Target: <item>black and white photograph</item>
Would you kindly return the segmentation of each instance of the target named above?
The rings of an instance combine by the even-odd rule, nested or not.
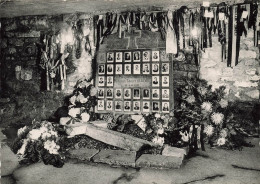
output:
[[[115,98],[117,99],[121,99],[122,97],[122,89],[115,89]]]
[[[143,74],[150,74],[150,64],[148,63],[146,63],[142,65],[144,67],[142,68]]]
[[[156,64],[152,64],[152,74],[159,74],[159,63],[154,63]]]
[[[159,99],[160,97],[160,90],[158,89],[152,89],[152,99]]]
[[[169,63],[162,63],[161,70],[162,74],[169,74]]]
[[[106,97],[109,98],[113,98],[113,89],[111,88],[112,89],[108,88],[107,90]]]
[[[104,89],[103,88],[99,88],[98,91],[98,98],[104,98]]]
[[[114,83],[113,78],[113,76],[108,76],[107,79],[107,86],[112,87],[113,85],[113,81]]]
[[[169,112],[169,102],[162,102],[162,112],[166,112],[165,113]]]
[[[135,89],[134,87],[133,92],[133,99],[140,99],[140,89]]]
[[[124,89],[124,99],[131,99],[131,89],[130,88],[128,89]]]
[[[152,104],[152,111],[155,112],[159,112],[160,111],[159,102],[155,101],[153,101]]]
[[[113,101],[112,100],[108,100],[106,103],[106,110],[111,111],[113,110]]]
[[[112,52],[108,52],[107,55],[107,63],[113,63],[114,61],[114,53]]]
[[[150,112],[150,101],[143,101],[142,106],[143,112]]]
[[[113,74],[114,69],[114,65],[112,64],[108,64],[107,67],[107,74],[111,75],[112,74]]]
[[[150,51],[143,51],[142,60],[144,62],[149,62],[150,60]]]
[[[115,101],[115,105],[114,108],[115,106],[115,111],[122,111],[122,101]]]
[[[160,60],[159,55],[159,51],[152,51],[152,61],[159,61]]]
[[[124,52],[124,62],[131,62],[132,60],[131,61],[132,57],[131,52]]]
[[[98,70],[98,74],[102,74],[100,75],[105,74],[105,65],[103,64],[101,65],[99,65]]]
[[[165,100],[169,100],[169,89],[162,89],[162,94],[161,92],[162,96],[162,99]]]
[[[116,62],[122,62],[123,58],[122,56],[122,52],[116,52]]]
[[[97,109],[100,111],[104,110],[104,100],[98,100]]]
[[[105,86],[105,77],[103,76],[99,77],[98,78],[98,86]]]
[[[124,74],[127,75],[131,74],[131,64],[125,64],[124,67]]]
[[[122,64],[116,64],[115,74],[119,75],[123,74]]]
[[[140,101],[133,101],[133,111],[140,111]]]
[[[150,99],[150,89],[146,89],[148,88],[144,89],[143,90],[143,99]]]
[[[131,101],[124,101],[124,111],[131,111]]]
[[[133,74],[141,74],[141,71],[140,64],[135,64],[133,65],[134,71],[133,69]]]
[[[162,76],[162,86],[165,87],[169,87],[169,76]]]
[[[160,50],[160,55],[161,61],[169,61],[169,56],[166,52],[166,50]]]
[[[159,80],[159,76],[153,76],[152,79],[152,86],[155,87],[159,87],[160,81]]]
[[[133,62],[140,62],[140,51],[136,51],[134,52],[133,53]]]

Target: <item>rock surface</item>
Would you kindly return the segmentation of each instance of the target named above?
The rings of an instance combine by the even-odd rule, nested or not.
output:
[[[187,152],[186,150],[181,148],[173,147],[166,145],[165,144],[163,151],[162,150],[162,155],[167,156],[179,157],[183,159],[186,154],[187,156]]]

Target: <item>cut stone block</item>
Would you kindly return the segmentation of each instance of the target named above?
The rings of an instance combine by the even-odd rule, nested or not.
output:
[[[67,134],[71,137],[76,136],[74,135],[79,135],[87,133],[86,132],[87,125],[86,124],[82,124],[80,125],[73,125],[65,126],[65,130]]]
[[[166,145],[165,144],[163,151],[162,150],[162,155],[166,156],[170,156],[179,157],[183,159],[186,154],[187,156],[187,150],[182,148],[173,147]]]
[[[176,169],[180,168],[182,163],[183,159],[179,157],[167,156],[161,155],[143,154],[136,162],[136,167],[148,167],[164,169]]]
[[[84,161],[89,161],[100,151],[96,149],[82,148],[81,148],[79,149],[71,150],[69,151],[70,155],[69,157],[73,159],[78,159]]]
[[[135,151],[117,150],[102,150],[92,158],[94,162],[104,163],[115,166],[128,166],[135,167],[136,152]]]
[[[92,122],[95,126],[103,128],[107,128],[108,124],[108,122],[106,121],[96,121]]]
[[[157,145],[151,142],[141,139],[134,137],[130,135],[125,134],[107,129],[95,126],[92,124],[89,123],[85,125],[86,127],[86,132],[85,134],[95,139],[105,143],[111,145],[127,150],[136,151],[141,150],[139,149],[145,145],[149,145],[153,147],[156,147]]]

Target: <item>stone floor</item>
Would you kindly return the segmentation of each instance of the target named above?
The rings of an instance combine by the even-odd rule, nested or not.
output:
[[[2,174],[1,183],[6,184],[82,184],[88,183],[95,184],[107,183],[116,184],[124,183],[139,184],[186,184],[190,183],[199,184],[203,183],[224,184],[259,184],[260,178],[260,154],[259,139],[255,138],[250,139],[255,146],[254,148],[245,148],[241,151],[236,150],[234,151],[219,149],[213,149],[207,148],[206,152],[198,151],[197,154],[190,158],[186,159],[184,165],[179,169],[166,169],[164,170],[148,168],[143,168],[139,169],[120,167],[111,167],[105,164],[91,163],[84,163],[73,160],[63,166],[63,168],[56,168],[52,166],[47,166],[42,163],[38,163],[28,166],[20,167],[16,164],[18,160],[14,158],[14,155],[9,152],[9,146],[2,146]],[[14,167],[10,168],[10,163]]]

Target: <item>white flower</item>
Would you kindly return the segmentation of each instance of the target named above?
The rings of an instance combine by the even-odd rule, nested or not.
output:
[[[152,142],[158,145],[163,146],[164,142],[164,138],[163,137],[155,136],[152,140]]]
[[[183,138],[181,138],[183,142],[188,142],[189,140],[189,136],[187,132],[188,131],[183,132],[185,133],[181,132],[180,133],[182,137]]]
[[[37,140],[41,137],[42,131],[38,129],[33,129],[28,133],[27,137],[32,140]]]
[[[203,87],[198,87],[198,91],[201,95],[205,95],[207,92],[207,88]]]
[[[17,154],[22,155],[26,154],[25,153],[26,148],[29,141],[28,139],[24,139],[23,141],[23,145],[22,146],[17,152]]]
[[[80,114],[80,108],[72,108],[70,109],[68,114],[73,117],[75,118],[77,115],[78,114]]]
[[[224,145],[226,143],[226,139],[224,138],[219,138],[217,141],[217,145],[220,146]]]
[[[41,126],[39,129],[42,135],[42,133],[48,132],[48,128],[44,126]]]
[[[164,133],[164,129],[163,128],[159,128],[157,131],[157,134],[163,134]]]
[[[211,117],[211,121],[212,120],[214,124],[218,125],[222,123],[224,118],[224,115],[221,113],[213,113]]]
[[[204,134],[205,132],[207,136],[211,136],[213,134],[214,128],[212,125],[207,125],[204,130]]]
[[[84,80],[84,81],[79,82],[77,86],[77,88],[82,88],[86,87],[87,88],[91,83]]]
[[[26,131],[27,127],[28,126],[24,126],[23,128],[18,129],[17,135],[18,137]]]
[[[96,89],[93,85],[90,90],[90,96],[96,96],[98,89],[97,91],[97,87]]]
[[[194,95],[191,95],[187,97],[186,100],[188,103],[194,103],[195,102],[195,98]]]
[[[154,118],[160,118],[162,116],[158,113],[157,112],[154,116],[156,117]]]
[[[89,121],[90,117],[90,115],[89,114],[85,112],[86,113],[82,113],[81,116],[82,121],[87,122]]]
[[[69,101],[70,101],[71,104],[75,105],[75,104],[77,97],[76,96],[72,96]]]
[[[223,128],[220,132],[220,137],[225,138],[227,137],[227,131],[224,129]]]
[[[212,110],[212,104],[209,102],[203,102],[201,106],[202,109],[208,112],[211,112]]]
[[[228,101],[223,99],[221,99],[221,101],[219,103],[221,107],[222,108],[226,108],[228,105]]]
[[[81,103],[86,103],[88,101],[88,97],[86,98],[85,99],[84,95],[80,92],[78,96],[77,97],[77,101]]]
[[[58,151],[60,148],[60,146],[56,144],[52,139],[52,141],[48,140],[44,143],[44,148],[49,151],[50,154],[59,154]]]

